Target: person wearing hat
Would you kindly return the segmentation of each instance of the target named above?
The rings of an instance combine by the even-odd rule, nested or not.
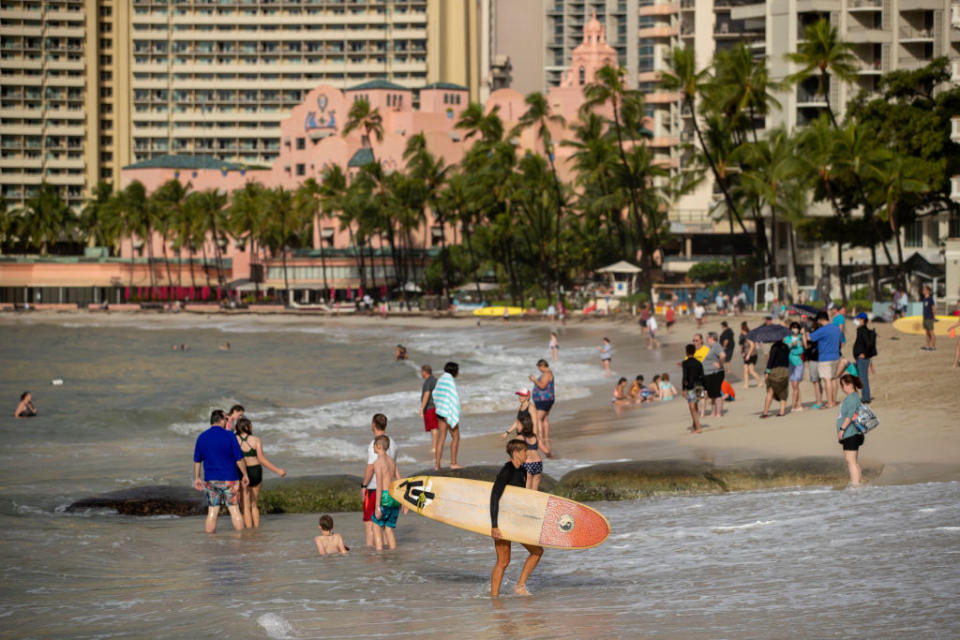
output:
[[[877,356],[876,345],[876,335],[875,331],[867,327],[868,317],[865,312],[860,312],[854,318],[857,329],[856,337],[853,347],[853,354],[858,376],[862,383],[861,402],[868,405],[871,400],[871,395],[868,376],[873,370],[872,359]]]
[[[537,416],[537,411],[531,405],[531,393],[529,389],[522,388],[514,392],[520,402],[515,419],[509,428],[502,434],[501,439],[505,439],[511,432],[515,431],[519,436],[522,426],[521,421],[524,416],[528,417],[533,421],[535,432],[539,434],[539,422]]]

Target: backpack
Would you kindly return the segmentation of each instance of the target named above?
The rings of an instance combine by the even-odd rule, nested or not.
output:
[[[876,343],[876,332],[872,329],[868,329],[867,334],[867,349],[866,358],[872,358],[877,356]]]
[[[876,428],[879,424],[879,419],[869,406],[861,403],[854,414],[852,420],[853,425],[859,433],[864,434]]]

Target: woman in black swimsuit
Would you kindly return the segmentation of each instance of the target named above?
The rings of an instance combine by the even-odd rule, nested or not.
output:
[[[28,391],[24,391],[20,397],[20,401],[16,410],[15,411],[15,418],[21,418],[34,417],[37,415],[37,411],[32,402],[32,394]]]
[[[236,427],[237,438],[247,466],[247,472],[249,479],[249,485],[244,488],[243,505],[243,514],[245,526],[249,528],[259,528],[260,516],[257,500],[261,489],[263,471],[261,465],[265,466],[281,477],[286,476],[286,471],[273,465],[266,457],[263,451],[261,439],[252,435],[252,422],[246,418],[239,418]]]
[[[515,419],[509,428],[502,434],[501,439],[505,439],[509,434],[515,430],[519,436],[522,429],[522,424],[521,420],[525,416],[533,422],[536,433],[539,433],[538,412],[532,405],[531,400],[531,392],[527,389],[522,389],[514,393],[520,402],[517,414]]]

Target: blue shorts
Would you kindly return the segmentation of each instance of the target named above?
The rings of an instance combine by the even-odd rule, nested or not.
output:
[[[525,462],[523,466],[529,475],[538,475],[542,474],[543,464],[541,460],[537,462]]]
[[[804,363],[802,362],[798,365],[789,364],[789,382],[802,382],[803,378],[804,370]]]
[[[378,526],[383,527],[395,528],[400,510],[399,506],[386,507],[381,505],[381,517],[377,519],[376,513],[371,517],[371,521]]]
[[[534,405],[536,409],[540,411],[549,412],[554,404],[554,400],[553,399],[549,400],[534,400]]]

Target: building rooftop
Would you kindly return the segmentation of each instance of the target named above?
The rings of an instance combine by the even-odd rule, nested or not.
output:
[[[421,89],[426,90],[446,90],[469,91],[468,87],[446,82],[437,82],[426,85]]]
[[[384,80],[379,79],[370,81],[344,89],[344,91],[381,90],[404,91],[410,91],[410,89],[401,85]]]
[[[137,162],[123,167],[123,169],[144,169],[155,168],[192,170],[201,169],[224,170],[245,170],[250,168],[244,165],[205,156],[163,155]]]

